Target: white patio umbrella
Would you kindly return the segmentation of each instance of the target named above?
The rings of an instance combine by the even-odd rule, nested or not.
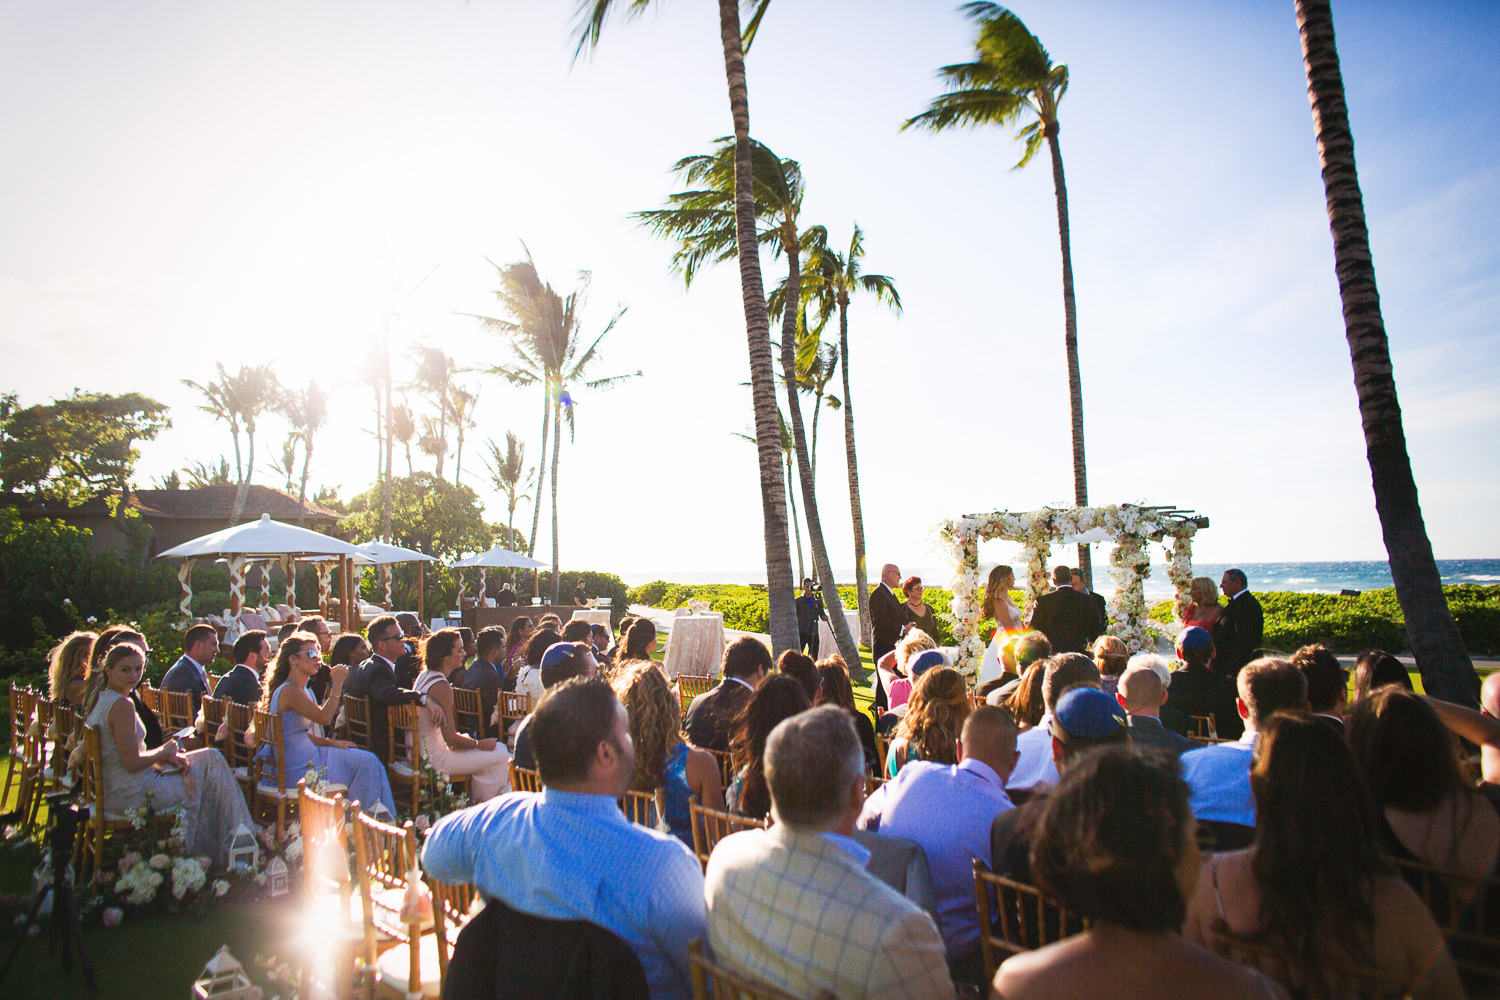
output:
[[[185,560],[177,575],[185,593],[180,605],[184,614],[190,614],[191,589],[189,581],[193,564],[201,557],[227,557],[230,573],[231,614],[237,616],[243,608],[245,568],[250,558],[285,557],[284,565],[290,565],[290,558],[298,556],[323,556],[336,557],[343,561],[366,554],[363,549],[331,536],[271,519],[267,513],[258,519],[195,538],[158,554],[155,558],[179,558]]]
[[[374,565],[384,567],[397,563],[416,562],[420,564],[439,561],[436,557],[405,547],[376,540],[364,543],[360,546],[368,555],[355,556],[352,560],[356,565]],[[422,619],[425,591],[425,565],[419,567],[419,592],[417,606],[418,619]],[[383,572],[386,606],[390,608],[393,602],[391,588],[392,578],[388,569]]]
[[[481,567],[481,587],[484,583],[484,570],[488,568],[537,568],[546,567],[546,563],[507,549],[501,546],[497,546],[489,550],[452,563],[453,568]],[[462,596],[462,577],[460,573],[460,599]]]

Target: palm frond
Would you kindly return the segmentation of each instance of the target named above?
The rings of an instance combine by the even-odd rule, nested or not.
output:
[[[741,45],[744,53],[748,54],[759,29],[764,16],[772,0],[744,0],[743,7],[755,10],[748,23],[742,30]]]
[[[617,5],[614,0],[581,0],[574,14],[576,25],[574,31],[576,42],[573,58],[575,62],[586,52],[596,47],[612,10],[619,6],[625,6],[623,18],[628,21],[642,14],[651,5],[651,0],[629,0]]]

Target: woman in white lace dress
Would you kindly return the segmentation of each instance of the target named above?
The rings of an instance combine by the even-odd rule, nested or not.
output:
[[[1004,669],[999,653],[1009,637],[1023,630],[1022,613],[1008,595],[1015,583],[1013,568],[1008,565],[997,565],[990,573],[981,609],[981,618],[993,619],[997,626],[995,634],[983,657],[978,678],[980,684],[1000,676]]]
[[[99,672],[92,677],[85,701],[88,725],[99,728],[103,770],[103,808],[109,816],[123,815],[126,811],[148,805],[155,814],[168,814],[181,805],[186,813],[186,844],[189,855],[207,855],[220,864],[226,863],[224,840],[239,824],[257,830],[244,797],[222,755],[211,748],[184,753],[173,738],[151,751],[144,746],[145,732],[129,696],[141,680],[146,652],[134,643],[122,643],[110,649]]]
[[[452,628],[435,631],[424,643],[422,653],[424,668],[414,683],[413,689],[427,695],[429,700],[442,708],[442,725],[435,725],[432,711],[426,706],[419,710],[418,727],[422,744],[433,766],[448,777],[467,775],[471,777],[472,798],[477,802],[487,800],[509,789],[510,752],[494,738],[478,739],[458,732],[454,723],[453,691],[447,675],[462,665],[465,652],[461,632]]]

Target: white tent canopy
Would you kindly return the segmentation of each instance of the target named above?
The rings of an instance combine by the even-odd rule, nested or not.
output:
[[[456,561],[450,565],[456,568],[481,567],[524,568],[544,568],[546,563],[498,546],[485,552]]]
[[[437,562],[437,558],[416,550],[376,540],[359,545],[363,552],[354,556],[352,561],[358,565],[384,565],[409,562]]]

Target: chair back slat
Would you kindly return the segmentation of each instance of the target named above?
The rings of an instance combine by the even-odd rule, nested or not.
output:
[[[348,739],[364,749],[375,749],[369,746],[370,741],[369,718],[370,704],[367,698],[350,695],[342,695],[343,716]]]
[[[705,869],[710,855],[717,843],[732,833],[753,829],[767,829],[769,825],[768,821],[754,819],[704,807],[695,796],[689,798],[689,807],[695,854]]]
[[[452,691],[454,711],[454,724],[458,730],[479,739],[487,738],[487,720],[482,718],[482,703],[479,691],[464,688],[454,687]]]
[[[714,685],[713,678],[709,676],[686,674],[677,674],[676,683],[681,705],[681,714],[685,717],[692,700],[699,695],[707,692],[712,689]]]
[[[511,791],[541,792],[543,787],[538,771],[520,768],[513,761],[509,768]]]
[[[1251,941],[1209,930],[1207,944],[1212,951],[1239,964],[1256,969],[1285,986],[1295,996],[1313,995],[1308,988],[1306,974],[1291,951],[1282,946],[1262,941]],[[1412,979],[1404,979],[1373,967],[1341,962],[1322,961],[1316,975],[1325,983],[1327,997],[1407,998],[1412,996],[1423,976],[1419,974]]]
[[[875,738],[877,750],[879,769],[879,774],[884,775],[888,774],[887,765],[887,761],[891,740],[886,736],[877,734]]]
[[[420,924],[401,921],[400,914],[407,874],[415,869],[417,855],[415,830],[411,820],[398,827],[375,820],[354,804],[348,828],[350,837],[354,841],[355,881],[360,894],[366,970],[375,970],[378,949],[377,936],[383,934],[407,946],[409,953],[408,983],[420,983]]]
[[[514,727],[510,724],[518,722],[530,714],[532,707],[530,694],[519,692],[507,692],[501,691],[498,695],[497,703],[502,727],[506,732],[514,732]]]
[[[632,822],[651,829],[660,829],[660,820],[663,810],[657,793],[628,790],[620,802],[621,809]]]
[[[254,713],[254,725],[259,745],[270,747],[274,762],[268,767],[262,758],[255,758],[257,779],[256,784],[258,788],[263,785],[272,785],[278,794],[286,792],[286,769],[284,765],[285,758],[281,718],[279,712],[267,712],[256,709]],[[274,782],[267,780],[266,770],[274,769],[275,775]]]
[[[254,705],[230,702],[225,708],[229,729],[226,745],[227,750],[226,757],[231,769],[246,768],[247,777],[254,753],[254,748],[249,741],[249,732],[253,724],[256,710]]]
[[[160,692],[162,709],[159,713],[163,724],[164,733],[168,735],[184,728],[191,727],[194,722],[194,716],[191,693],[184,691],[168,691],[164,690]]]
[[[398,803],[409,803],[414,812],[418,806],[421,777],[420,766],[420,738],[418,730],[418,707],[414,704],[386,706],[387,718],[387,769],[392,789]]]
[[[1090,922],[1067,911],[1042,895],[1036,887],[993,873],[977,858],[973,864],[977,910],[979,915],[981,948],[986,972],[986,981],[992,980],[997,966],[1012,955],[1039,948],[1088,928]]]
[[[704,954],[701,940],[689,941],[690,977],[694,1000],[800,1000],[794,996],[775,987],[731,970],[707,958]],[[812,1000],[832,1000],[832,993],[821,991]]]
[[[1476,876],[1444,869],[1407,859],[1393,858],[1392,862],[1398,873],[1419,895],[1446,936],[1455,965],[1465,977],[1472,995],[1500,994],[1500,879],[1493,876]]]
[[[735,773],[732,756],[730,753],[723,751],[711,750],[709,751],[714,757],[719,769],[721,780],[721,788],[728,789]]]

